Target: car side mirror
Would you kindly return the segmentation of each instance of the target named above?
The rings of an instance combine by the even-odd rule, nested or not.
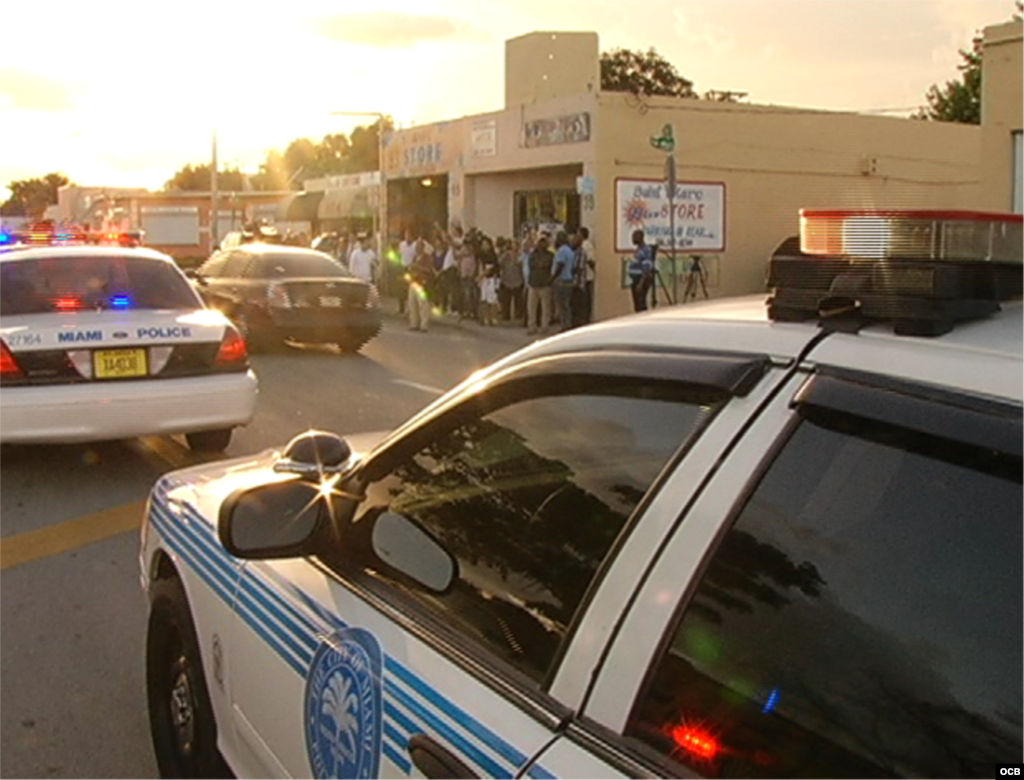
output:
[[[449,591],[457,578],[458,564],[454,556],[426,531],[408,517],[386,510],[374,519],[371,535],[371,544],[374,555],[392,571],[410,579],[424,588],[437,594],[443,594]]]
[[[322,517],[327,510],[327,501],[317,485],[301,480],[289,480],[236,491],[221,504],[218,521],[218,536],[223,547],[233,556],[244,559],[287,558],[309,554],[308,545],[318,530]]]
[[[273,465],[273,470],[277,473],[295,474],[306,480],[320,482],[325,475],[343,474],[351,466],[352,458],[351,448],[342,437],[326,431],[310,430],[295,437],[289,442],[281,456]]]

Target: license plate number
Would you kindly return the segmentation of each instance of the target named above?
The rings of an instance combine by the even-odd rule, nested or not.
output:
[[[342,307],[342,301],[339,296],[320,296],[320,305],[323,307]]]
[[[120,349],[118,350],[103,350],[94,352],[94,374],[97,379],[110,379],[146,376],[148,372],[145,349]]]

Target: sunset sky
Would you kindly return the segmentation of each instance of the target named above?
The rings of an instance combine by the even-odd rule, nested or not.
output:
[[[369,121],[329,115],[334,110],[389,112],[403,126],[502,108],[505,39],[533,31],[598,31],[602,49],[657,47],[699,91],[726,89],[747,91],[753,103],[905,114],[922,103],[928,86],[956,77],[957,53],[984,26],[1009,20],[1015,8],[1011,0],[458,0],[291,2],[212,0],[59,3],[36,1],[0,5],[0,184],[59,170],[81,185],[161,187],[181,165],[209,160],[213,128],[217,128],[221,162],[254,172],[267,151],[304,136],[315,140]]]

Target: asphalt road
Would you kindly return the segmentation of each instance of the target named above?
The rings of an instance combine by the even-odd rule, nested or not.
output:
[[[144,500],[155,479],[171,469],[201,462],[178,438],[150,437],[145,439],[89,445],[4,447],[0,452],[0,761],[1,777],[155,777],[157,772],[150,741],[144,687],[144,639],[147,605],[139,583],[138,530]],[[281,446],[296,433],[314,426],[343,434],[387,429],[397,425],[472,372],[516,348],[514,342],[471,331],[436,326],[429,334],[411,332],[392,319],[379,337],[356,356],[339,354],[333,347],[292,347],[279,354],[254,356],[253,363],[261,384],[256,420],[236,434],[225,456],[235,457]]]

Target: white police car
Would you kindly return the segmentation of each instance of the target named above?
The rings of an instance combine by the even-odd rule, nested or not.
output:
[[[812,264],[813,281],[775,289],[767,318],[763,296],[669,309],[600,324],[533,345],[475,375],[388,436],[340,438],[315,431],[297,437],[285,450],[171,473],[156,483],[142,532],[141,575],[151,601],[147,646],[149,712],[160,770],[167,775],[366,777],[843,776],[991,776],[994,764],[1021,761],[1023,312],[1019,298],[1021,264],[1006,278],[992,263],[872,262],[842,256],[842,244],[823,259],[794,249],[772,258],[773,281],[799,278],[795,266]],[[897,330],[945,333],[928,337],[901,335],[867,317],[882,287],[902,298]],[[817,287],[827,316],[819,323],[797,322],[804,298]],[[948,295],[952,267],[970,284],[969,296]],[[989,314],[963,313],[970,307],[987,295]]]
[[[61,244],[8,252],[0,258],[0,443],[65,443],[183,433],[192,449],[220,451],[228,446],[233,428],[249,423],[255,412],[257,381],[250,369],[244,340],[224,315],[207,308],[170,257],[149,249]]]

